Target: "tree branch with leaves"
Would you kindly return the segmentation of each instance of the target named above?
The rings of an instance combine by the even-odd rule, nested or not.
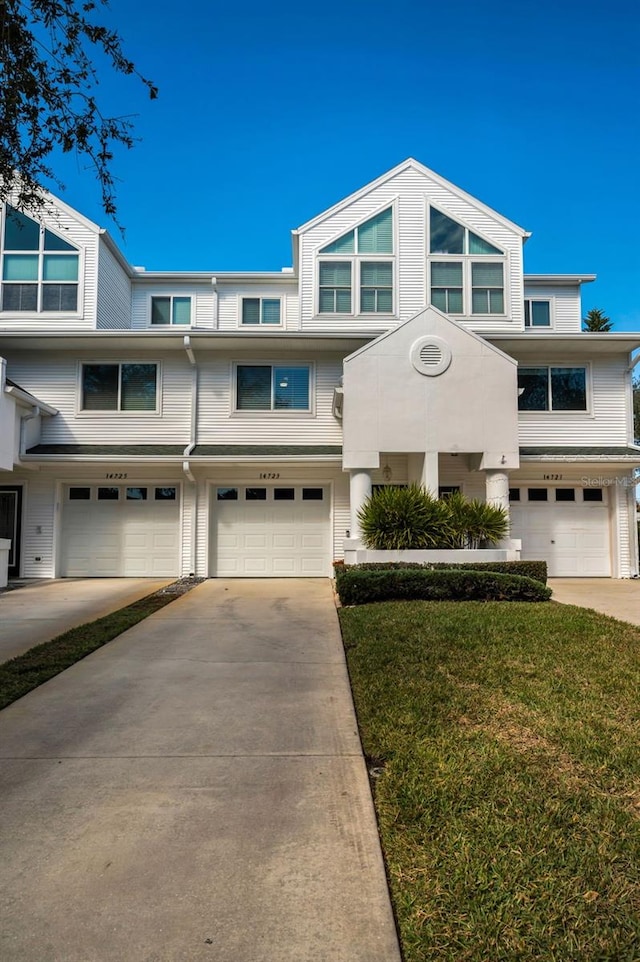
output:
[[[108,116],[96,97],[99,80],[95,57],[104,55],[110,68],[119,74],[135,76],[147,90],[151,100],[157,97],[157,87],[140,73],[123,52],[122,40],[118,32],[96,22],[96,15],[108,0],[0,0],[0,203],[10,199],[15,207],[34,210],[43,207],[42,189],[47,179],[63,188],[52,167],[52,156],[58,149],[65,153],[74,152],[92,168],[100,185],[102,204],[106,214],[116,217],[115,179],[111,167],[115,146],[131,148],[135,142],[131,118]]]

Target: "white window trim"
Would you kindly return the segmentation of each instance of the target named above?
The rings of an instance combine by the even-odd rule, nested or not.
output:
[[[338,232],[323,240],[314,249],[314,269],[313,276],[314,298],[314,316],[318,319],[330,318],[335,319],[359,316],[365,318],[398,318],[399,302],[398,260],[399,238],[397,201],[399,195],[395,195],[376,208],[367,212],[356,222],[349,226],[341,228]],[[388,209],[392,210],[392,223],[393,253],[344,253],[326,254],[320,253],[321,249],[329,245],[351,231],[356,231],[359,227]],[[360,307],[361,294],[360,267],[361,262],[392,262],[392,312],[361,312]],[[320,312],[320,284],[320,262],[351,262],[351,312]]]
[[[77,363],[76,407],[75,416],[82,419],[103,418],[129,419],[134,418],[156,418],[162,416],[162,367],[161,362],[155,359],[132,359],[128,358],[115,360],[102,358],[96,359],[83,359]],[[154,364],[156,368],[156,410],[145,411],[99,410],[86,410],[82,408],[83,382],[83,367],[90,365],[116,365],[121,366],[127,364]]]
[[[504,245],[496,243],[495,239],[487,237],[483,232],[460,220],[431,202],[427,196],[425,200],[425,228],[427,268],[427,280],[426,303],[431,305],[431,269],[433,263],[446,262],[462,262],[462,282],[463,312],[459,314],[450,314],[452,318],[471,321],[501,319],[511,316],[510,305],[510,288],[509,251],[499,254],[473,254],[469,253],[455,254],[439,254],[430,252],[430,209],[432,208],[457,223],[466,231],[473,233],[495,247],[503,249]],[[470,266],[474,263],[503,263],[503,293],[504,311],[500,313],[472,313],[472,270]]]
[[[244,359],[232,362],[231,369],[231,388],[230,392],[231,404],[230,414],[232,417],[253,419],[265,417],[270,418],[304,418],[315,417],[316,411],[316,367],[314,362],[282,359],[265,361],[262,357],[261,359]],[[242,410],[237,408],[237,369],[244,366],[260,366],[273,368],[278,367],[296,367],[308,369],[309,375],[309,408],[288,410],[274,408],[254,410]]]
[[[153,330],[180,329],[189,329],[194,327],[194,303],[195,299],[192,293],[160,293],[150,294],[148,298],[148,307],[147,311],[148,323],[148,327]],[[170,316],[173,318],[173,302],[175,298],[189,299],[190,303],[190,309],[189,313],[190,319],[189,324],[174,324],[173,320],[166,324],[153,323],[152,319],[153,301],[159,298],[170,299]]]
[[[524,322],[524,303],[529,302],[545,302],[549,304],[549,325],[544,326],[524,325],[524,331],[535,331],[546,332],[555,329],[555,298],[545,295],[533,295],[525,294],[523,300],[523,324]]]
[[[73,311],[46,311],[38,309],[34,312],[26,311],[1,311],[2,299],[0,295],[0,314],[4,319],[19,320],[34,314],[49,319],[65,317],[80,318],[84,317],[84,274],[85,250],[76,244],[75,240],[63,236],[61,232],[43,222],[31,217],[40,227],[40,245],[38,251],[18,251],[14,253],[37,253],[39,259],[38,266],[38,280],[30,283],[36,283],[38,287],[38,303],[41,302],[44,282],[42,278],[44,254],[76,254],[78,258],[77,302],[77,308]],[[45,251],[43,246],[44,230],[48,230],[53,234],[74,247],[74,251]],[[3,274],[4,253],[13,253],[13,251],[4,251],[4,233],[6,214],[6,203],[0,211],[0,285],[4,285]]]
[[[238,295],[238,305],[237,310],[238,328],[244,330],[256,329],[257,330],[267,330],[271,329],[278,330],[284,328],[285,304],[285,296],[281,294],[272,294],[267,293],[255,294],[244,293]],[[264,323],[262,320],[262,302],[265,300],[276,300],[280,302],[280,320],[278,324],[272,323]],[[245,299],[254,300],[259,300],[260,304],[260,321],[256,324],[243,323],[243,303]]]
[[[577,361],[573,363],[569,362],[556,363],[552,362],[544,362],[528,361],[524,363],[519,363],[519,368],[583,368],[585,372],[585,390],[587,406],[585,410],[526,410],[518,410],[518,416],[529,419],[538,417],[571,418],[575,417],[582,418],[594,418],[593,407],[592,379],[591,362]],[[551,393],[548,399],[552,400]]]

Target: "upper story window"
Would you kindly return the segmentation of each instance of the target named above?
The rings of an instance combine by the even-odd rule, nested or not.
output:
[[[151,298],[151,325],[171,325],[182,326],[191,324],[191,296],[155,296]]]
[[[341,314],[377,313],[384,314],[393,314],[393,287],[394,261],[385,256],[394,253],[392,208],[388,208],[320,249],[319,274],[318,313]]]
[[[551,308],[550,301],[546,299],[539,299],[527,298],[524,302],[524,322],[526,328],[551,327]]]
[[[252,298],[242,298],[242,325],[252,326],[253,325],[281,325],[281,302],[279,298],[250,297]]]
[[[535,367],[521,367],[518,371],[518,407],[520,411],[584,411],[588,410],[587,399],[587,383],[586,368],[582,366],[537,366]]]
[[[311,411],[311,370],[309,365],[238,364],[236,368],[236,411]]]
[[[429,238],[431,304],[446,313],[465,315],[503,315],[505,311],[505,253],[493,244],[435,208],[431,207],[429,217]]]
[[[77,248],[21,212],[6,204],[2,237],[2,310],[9,312],[76,312],[78,304],[79,254]]]
[[[154,363],[86,363],[81,365],[81,412],[156,412],[158,408],[158,365]]]

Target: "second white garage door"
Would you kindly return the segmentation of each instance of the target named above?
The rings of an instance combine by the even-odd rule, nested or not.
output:
[[[606,577],[611,575],[609,514],[605,498],[606,492],[599,488],[563,487],[526,487],[512,489],[512,499],[510,508],[512,537],[522,539],[522,560],[546,560],[550,577]]]
[[[212,544],[211,575],[221,577],[324,577],[330,574],[330,552],[331,540],[329,487],[309,486],[264,487],[244,486],[214,487],[212,494]]]

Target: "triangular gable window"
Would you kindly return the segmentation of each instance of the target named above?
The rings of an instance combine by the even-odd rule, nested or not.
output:
[[[76,312],[78,308],[79,249],[15,208],[6,205],[5,211],[0,276],[2,281],[0,310],[7,312],[28,313],[51,312]]]
[[[435,208],[431,207],[430,212],[430,254],[453,254],[496,255],[503,256],[505,252],[495,246]]]
[[[382,253],[389,254],[393,252],[392,209],[388,208],[365,222],[356,228],[343,235],[321,249],[320,253],[325,254],[365,253]]]

